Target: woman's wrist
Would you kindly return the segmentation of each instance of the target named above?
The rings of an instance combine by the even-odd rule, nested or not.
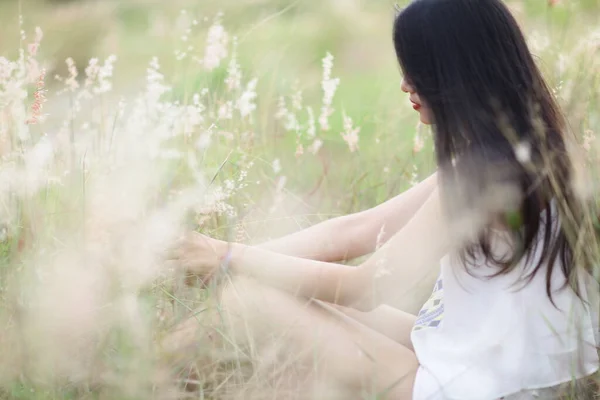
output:
[[[219,241],[218,246],[218,254],[219,268],[222,274],[233,273],[234,266],[233,259],[234,253],[240,245],[238,243],[234,243],[223,241]]]

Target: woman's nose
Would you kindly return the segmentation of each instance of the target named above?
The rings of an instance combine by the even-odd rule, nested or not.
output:
[[[406,93],[413,93],[414,91],[414,90],[411,85],[407,82],[405,78],[403,78],[401,84],[401,90]]]

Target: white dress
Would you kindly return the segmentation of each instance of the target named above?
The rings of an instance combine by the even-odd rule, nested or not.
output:
[[[469,274],[458,258],[447,256],[441,261],[441,272],[431,297],[419,313],[411,337],[415,352],[421,366],[418,370],[413,393],[414,400],[493,400],[525,391],[550,387],[595,373],[599,364],[595,335],[597,331],[597,287],[589,274],[580,273],[583,300],[590,301],[585,305],[570,288],[560,289],[565,280],[557,264],[553,275],[554,307],[546,295],[546,271],[543,267],[532,281],[524,286],[515,285],[524,272],[537,265],[540,248],[535,248],[529,265],[520,265],[510,273],[493,278],[484,278],[495,270],[483,262]],[[510,251],[506,242],[499,233],[493,244],[494,251]]]

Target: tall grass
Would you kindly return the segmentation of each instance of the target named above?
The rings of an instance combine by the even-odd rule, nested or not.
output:
[[[433,169],[430,138],[401,101],[399,82],[392,56],[386,58],[368,51],[369,43],[384,42],[381,50],[393,53],[381,21],[392,16],[387,4],[374,10],[353,1],[356,8],[311,4],[323,13],[315,26],[310,7],[265,2],[246,6],[255,20],[242,21],[243,12],[227,2],[221,15],[212,2],[205,10],[180,12],[158,20],[157,14],[138,24],[148,27],[120,35],[114,26],[104,50],[120,40],[131,46],[99,59],[83,53],[68,59],[56,38],[46,53],[43,29],[27,29],[28,13],[24,13],[23,33],[11,43],[13,57],[0,58],[0,397],[26,399],[85,398],[221,398],[254,394],[269,397],[274,389],[251,375],[258,361],[234,346],[224,357],[213,354],[210,342],[201,342],[196,367],[166,357],[157,344],[180,319],[211,306],[210,296],[196,284],[191,286],[163,261],[170,246],[183,230],[192,228],[228,240],[254,242],[288,232],[332,216],[371,206],[408,187]],[[547,9],[514,1],[515,11],[528,29],[532,47],[565,107],[573,131],[583,144],[578,171],[595,177],[598,153],[595,133],[600,132],[599,99],[600,33],[574,24],[568,12],[584,18],[579,5],[557,4]],[[144,79],[126,74],[114,80],[120,68],[140,72],[139,58],[155,49],[163,58],[146,58]],[[583,178],[577,181],[581,194],[594,201],[598,189]],[[298,50],[281,49],[290,38],[287,28],[302,38],[290,44]],[[130,19],[136,13],[124,6],[119,17]],[[364,24],[355,34],[343,32],[346,26]],[[68,4],[60,10],[76,13],[81,4]],[[157,39],[164,32],[177,32],[173,37]],[[352,37],[353,46],[343,46],[345,37]],[[137,45],[145,48],[132,56]],[[140,26],[128,19],[127,26]],[[366,31],[372,36],[355,37]]]

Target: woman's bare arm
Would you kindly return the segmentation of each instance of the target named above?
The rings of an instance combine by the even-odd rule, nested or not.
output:
[[[449,230],[441,211],[439,195],[436,190],[403,229],[359,267],[353,267],[298,258],[271,252],[258,248],[236,244],[231,247],[231,268],[234,273],[252,277],[264,283],[287,291],[302,297],[313,298],[362,310],[371,310],[384,302],[400,309],[409,308],[411,295],[421,287],[421,283],[430,272],[431,268],[436,268],[441,258],[450,251],[451,243]]]
[[[378,236],[382,245],[406,224],[423,204],[437,185],[437,174],[435,173],[417,185],[397,196],[373,208],[356,213],[331,219],[295,233],[258,245],[259,248],[282,254],[321,261],[334,262],[356,258],[371,253],[375,250]]]

